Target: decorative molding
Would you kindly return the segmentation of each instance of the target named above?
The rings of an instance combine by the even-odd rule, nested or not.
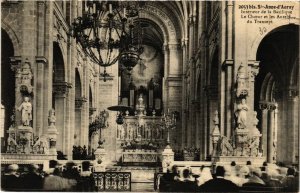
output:
[[[277,103],[264,101],[260,101],[259,104],[259,108],[262,110],[269,110],[273,111],[273,110],[277,109],[278,106]]]
[[[98,109],[94,107],[93,107],[89,107],[89,116],[93,115],[93,113]]]
[[[13,56],[15,57],[10,57],[11,70],[15,72],[16,72],[21,63],[22,59],[22,57],[20,56]]]
[[[20,90],[21,93],[27,94],[31,94],[33,90],[32,81],[33,75],[30,62],[29,63],[27,57],[23,63],[20,58],[16,58],[12,59],[11,57],[11,69],[15,72],[16,84],[17,90]]]
[[[35,59],[36,57],[36,62],[39,63],[47,64],[48,62],[48,60],[43,56],[36,56]]]
[[[249,81],[252,81],[253,82],[255,78],[259,71],[259,65],[260,61],[250,60],[248,62],[248,66],[249,68],[248,73]]]
[[[225,59],[223,63],[222,64],[222,69],[224,70],[228,67],[232,67],[234,64],[234,60],[232,59]]]
[[[152,6],[151,4],[147,3],[145,7],[144,6],[143,10],[151,13],[157,16],[162,20],[165,25],[167,25],[167,27],[170,31],[170,40],[171,38],[175,38],[177,37],[176,34],[176,30],[174,24],[172,20],[170,20],[169,16],[162,11],[162,10],[157,7]]]
[[[87,103],[87,98],[85,97],[78,97],[80,98],[75,98],[75,107],[76,109],[80,109],[83,105],[86,101]]]

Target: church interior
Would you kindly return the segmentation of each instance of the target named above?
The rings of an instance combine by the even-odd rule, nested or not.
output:
[[[5,176],[7,172],[28,173],[38,169],[42,175],[44,186],[34,189],[24,176],[17,178],[29,186],[9,188],[12,180],[2,181],[2,189],[15,191],[36,190],[53,190],[45,184],[53,182],[46,171],[62,171],[62,178],[69,186],[55,190],[81,191],[84,186],[84,191],[126,191],[141,192],[178,191],[208,191],[200,180],[208,167],[214,179],[225,167],[225,175],[249,170],[248,174],[265,173],[278,180],[279,185],[270,185],[270,179],[264,182],[264,191],[274,192],[300,189],[297,181],[292,187],[283,185],[292,170],[294,179],[298,179],[299,159],[299,2],[193,1],[103,1],[78,0],[60,1],[35,1],[3,0],[1,5],[1,173]],[[253,15],[245,16],[244,10],[251,5],[253,9],[259,9],[259,14],[264,14],[258,7],[267,4],[270,9],[282,5],[289,17],[281,17],[281,12],[267,22],[257,22]],[[94,185],[87,185],[77,179],[73,181],[74,173],[64,176],[64,171],[69,171],[68,166],[81,172],[90,171]],[[175,172],[179,181],[171,186],[166,176]],[[246,192],[242,183],[231,180],[238,187]],[[189,177],[191,184],[183,184]],[[233,190],[229,188],[222,191]]]

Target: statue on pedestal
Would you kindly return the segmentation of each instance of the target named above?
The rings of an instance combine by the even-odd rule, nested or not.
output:
[[[30,126],[30,122],[32,119],[32,105],[29,101],[29,97],[24,97],[24,102],[21,102],[23,103],[19,106],[20,107],[16,109],[19,111],[21,111],[22,123],[23,126]]]
[[[55,111],[56,110],[52,109],[49,111],[48,121],[49,127],[55,127],[56,120]]]
[[[238,129],[244,129],[246,128],[247,116],[247,112],[249,108],[248,107],[246,103],[246,99],[242,99],[241,104],[238,104],[237,106],[237,110],[235,114],[237,118],[237,121]]]

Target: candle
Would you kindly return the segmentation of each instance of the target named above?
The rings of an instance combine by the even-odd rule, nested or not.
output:
[[[126,15],[126,8],[124,6],[124,11],[123,15],[124,14],[123,16],[125,19]]]
[[[112,13],[112,4],[109,4],[109,13]]]
[[[97,4],[93,3],[93,13],[96,13],[96,5]]]

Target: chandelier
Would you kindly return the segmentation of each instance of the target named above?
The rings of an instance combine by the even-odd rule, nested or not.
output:
[[[100,66],[104,67],[104,73],[107,67],[112,65],[119,61],[119,64],[129,71],[141,60],[140,55],[143,51],[143,47],[141,45],[141,38],[142,34],[139,19],[139,11],[141,4],[140,2],[104,1],[86,1],[84,5],[84,10],[82,16],[76,18],[72,24],[72,35],[81,46],[85,54],[94,62]]]

